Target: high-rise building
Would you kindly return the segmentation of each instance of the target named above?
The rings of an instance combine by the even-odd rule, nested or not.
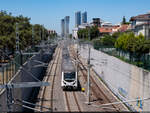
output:
[[[61,36],[64,37],[65,35],[65,20],[63,19],[61,19]]]
[[[83,14],[82,12],[82,24],[85,23],[87,23],[87,13],[86,10]]]
[[[66,16],[65,19],[65,36],[68,37],[69,37],[69,21],[70,17],[68,16]]]
[[[81,25],[81,12],[79,11],[75,13],[75,27],[79,27],[77,26]]]

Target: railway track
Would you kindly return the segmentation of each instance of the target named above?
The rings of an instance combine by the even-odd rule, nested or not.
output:
[[[111,102],[107,95],[105,94],[104,93],[98,85],[92,76],[90,76],[90,80],[91,84],[92,84],[91,89],[96,98],[97,99],[93,101],[98,101],[100,104],[111,103]],[[82,70],[81,72],[86,80],[87,80],[87,70],[85,71],[86,70]],[[109,107],[111,108],[112,106],[117,112],[118,110],[118,108],[116,106],[112,105],[106,107],[110,108]],[[79,66],[80,70],[81,68],[82,67],[85,69],[84,65],[81,63]],[[106,108],[105,110],[107,110]]]
[[[108,97],[102,90],[97,83],[93,77],[94,76],[90,76],[90,83],[93,84],[89,87],[91,87],[91,90],[96,99],[93,100],[96,101],[100,104],[111,103],[112,102]],[[85,81],[87,81],[87,70],[85,66],[79,58],[78,59],[75,51],[76,50],[72,50],[73,59],[76,59],[77,58],[80,63],[78,65],[79,70],[81,70],[81,72]],[[113,107],[115,111],[119,112],[118,108],[114,105],[109,105],[111,106],[107,106],[107,108],[102,108],[106,111],[110,111],[110,109],[113,110],[111,108]],[[92,75],[95,74],[91,69],[91,73]]]
[[[66,107],[68,112],[73,112],[71,111],[76,112],[81,112],[81,109],[78,98],[77,97],[77,91],[64,91],[64,94],[66,103]]]
[[[61,48],[57,47],[53,56],[53,61],[52,59],[51,63],[49,63],[47,72],[47,76],[45,77],[44,81],[48,82],[52,82],[49,84],[51,85],[47,87],[43,87],[43,89],[41,89],[41,96],[40,94],[41,101],[40,105],[43,106],[45,106],[50,109],[45,109],[45,107],[41,107],[40,110],[41,111],[45,111],[43,112],[49,111],[53,111],[53,96],[54,84],[56,73],[57,67],[59,66],[57,66],[60,54],[60,49]]]
[[[65,96],[66,102],[67,111],[70,112],[74,111],[79,112],[81,112],[81,108],[78,101],[76,96],[76,92],[72,91],[66,91],[64,92]]]
[[[57,70],[58,65],[57,67],[60,55],[60,53],[61,49],[59,48],[57,56],[55,57],[56,59],[53,65],[55,64],[56,68],[55,66],[54,73],[54,75],[52,74],[53,77],[52,82],[51,95],[51,99],[53,99],[54,91],[54,83]],[[53,101],[51,101],[51,108],[53,112]]]

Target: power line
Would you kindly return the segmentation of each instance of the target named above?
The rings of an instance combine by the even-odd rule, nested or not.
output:
[[[18,99],[16,99],[14,100],[23,104],[33,105],[34,106],[47,109],[47,110],[51,110],[52,109],[44,106],[38,105],[40,104],[35,104],[30,102]],[[34,107],[34,109],[35,109],[35,108]]]
[[[99,105],[98,107],[101,107],[111,105],[119,104],[123,103],[134,102],[144,100],[142,101],[149,100],[150,100],[150,97],[142,99],[135,99],[123,101],[119,102],[115,102],[104,104]]]
[[[21,67],[23,67],[21,68],[25,71],[36,80],[39,81],[41,81],[36,77],[29,71],[28,71],[22,66],[15,61],[11,58],[4,52],[0,49],[0,51],[2,51],[5,55],[6,56],[13,62],[17,65]],[[2,56],[1,54],[0,56]]]

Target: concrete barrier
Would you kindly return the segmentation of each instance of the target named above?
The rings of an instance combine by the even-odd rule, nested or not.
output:
[[[141,99],[145,99],[147,100],[141,101],[129,102],[125,104],[132,110],[135,111],[150,111],[150,99],[147,99],[148,98],[150,97],[150,72],[134,65],[132,65],[122,61],[116,57],[110,56],[100,51],[96,50],[92,48],[91,51],[91,63],[93,66],[93,68],[103,80],[107,85],[113,92],[116,95],[123,101]],[[88,47],[86,46],[82,47],[81,46],[80,52],[81,56],[86,59],[88,58]]]

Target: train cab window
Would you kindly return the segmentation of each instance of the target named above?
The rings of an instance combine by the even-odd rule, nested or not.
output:
[[[68,81],[72,80],[71,81],[75,79],[75,72],[70,72],[72,73],[64,73],[64,78],[66,81],[70,80]]]

